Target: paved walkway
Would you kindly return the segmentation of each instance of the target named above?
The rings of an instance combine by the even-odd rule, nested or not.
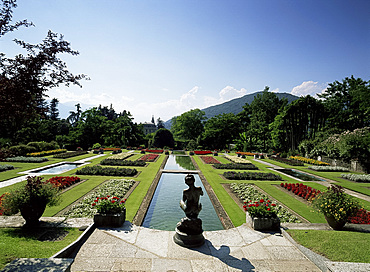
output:
[[[266,271],[322,271],[312,262],[291,242],[280,233],[273,234],[258,232],[251,229],[245,224],[239,227],[227,230],[203,232],[206,240],[204,245],[198,248],[192,249],[183,248],[173,242],[174,231],[160,231],[137,226],[126,221],[123,227],[115,229],[96,229],[83,245],[75,258],[71,271],[182,271],[186,272],[201,271]]]

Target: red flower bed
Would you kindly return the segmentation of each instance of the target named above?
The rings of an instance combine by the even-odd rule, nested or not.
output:
[[[2,199],[5,195],[6,194],[2,194],[0,197],[0,216],[4,215],[4,209],[2,207]]]
[[[219,164],[222,162],[220,162],[216,159],[214,157],[208,156],[201,156],[200,158],[205,162],[203,163],[210,164]]]
[[[259,153],[245,152],[236,152],[236,154],[244,155],[249,156],[253,156],[258,154]]]
[[[156,158],[160,155],[154,154],[147,154],[138,159],[139,161],[152,162],[156,160]]]
[[[301,183],[281,183],[280,186],[288,190],[289,191],[291,191],[298,196],[299,196],[307,200],[309,200],[314,197],[316,197],[319,193],[320,195],[320,190],[317,190],[310,187]]]
[[[201,151],[197,150],[199,151],[194,151],[194,154],[199,155],[204,155],[211,154],[214,152],[207,150],[209,151]]]
[[[356,214],[348,218],[347,222],[349,223],[358,224],[370,224],[370,212],[365,210],[366,209],[360,209]]]
[[[80,182],[81,179],[79,177],[75,176],[73,176],[69,177],[69,176],[62,177],[56,176],[58,177],[53,177],[47,180],[46,182],[50,183],[59,188],[60,189],[64,189],[76,183]]]
[[[145,149],[144,151],[152,153],[163,153],[164,150],[163,149],[159,150],[149,149]]]

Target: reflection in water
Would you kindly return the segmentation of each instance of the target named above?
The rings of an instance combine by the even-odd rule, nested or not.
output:
[[[181,156],[169,155],[168,159],[164,168],[164,169],[169,170],[195,170],[195,168],[189,156]]]

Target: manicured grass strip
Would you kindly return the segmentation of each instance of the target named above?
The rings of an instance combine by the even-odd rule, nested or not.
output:
[[[87,176],[80,175],[78,176],[82,179],[88,179],[88,180],[72,188],[61,195],[61,201],[58,206],[47,207],[43,215],[44,217],[48,217],[53,216],[61,210],[72,204],[75,201],[89,192],[97,186],[104,182],[106,180],[113,178],[123,178],[121,177],[111,177],[97,176],[99,177]]]
[[[245,223],[246,216],[244,211],[240,209],[240,208],[224,189],[221,184],[222,178],[218,174],[219,171],[214,170],[211,165],[207,165],[203,163],[199,157],[193,156],[200,169],[213,189],[216,195],[223,206],[225,210],[229,216],[234,226],[239,226]]]
[[[255,184],[263,190],[268,194],[270,195],[280,202],[284,204],[294,211],[299,214],[310,222],[313,223],[326,223],[324,216],[318,213],[314,212],[313,208],[310,207],[284,192],[268,183],[256,182]]]
[[[370,263],[369,233],[354,232],[346,231],[337,231],[315,230],[286,230],[293,238],[296,241],[300,244],[312,250],[317,253],[325,256],[332,261],[349,262]]]
[[[162,163],[166,155],[160,155],[156,161],[148,163],[149,165],[146,167],[144,167],[138,178],[134,178],[135,180],[139,180],[140,182],[138,186],[135,189],[127,200],[126,205],[126,220],[132,221],[134,217],[139,209],[142,202],[148,190],[156,175],[159,170]]]
[[[65,228],[69,233],[63,240],[57,241],[38,241],[37,239],[38,237],[31,233],[25,233],[23,228],[18,228],[0,228],[0,270],[3,269],[6,264],[17,258],[48,258],[50,257],[77,239],[82,233],[82,232],[75,228]]]

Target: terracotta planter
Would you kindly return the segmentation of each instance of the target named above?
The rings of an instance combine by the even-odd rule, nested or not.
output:
[[[26,226],[35,226],[39,224],[39,220],[44,212],[46,207],[46,203],[44,203],[41,201],[35,201],[30,203],[29,203],[20,208],[20,211],[22,216],[26,221]]]
[[[339,230],[343,229],[344,225],[346,224],[346,220],[338,221],[333,217],[331,216],[325,216],[325,218],[328,224],[331,228],[335,230]]]
[[[278,217],[274,218],[252,218],[247,211],[246,216],[246,222],[249,226],[255,230],[273,230],[277,231],[280,230],[280,220]]]
[[[120,213],[114,214],[102,214],[98,213],[94,215],[94,224],[98,227],[121,227],[125,221],[126,215],[126,210],[124,210]]]

